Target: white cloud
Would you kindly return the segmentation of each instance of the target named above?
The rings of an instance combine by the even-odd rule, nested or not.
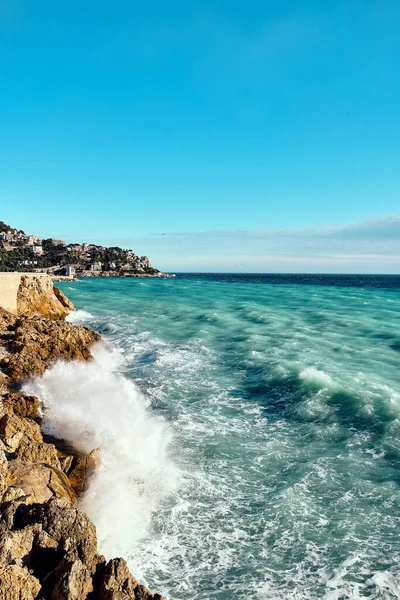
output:
[[[372,273],[400,273],[400,216],[392,216],[361,223],[307,228],[271,228],[240,230],[221,230],[201,232],[180,232],[169,234],[156,234],[134,239],[114,239],[107,242],[133,248],[138,252],[149,255],[154,265],[166,271],[214,271],[237,272],[317,272]]]

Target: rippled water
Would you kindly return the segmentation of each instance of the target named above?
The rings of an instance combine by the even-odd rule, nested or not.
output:
[[[93,327],[124,354],[118,372],[136,384],[150,418],[157,418],[158,445],[163,422],[169,453],[163,474],[172,471],[154,492],[155,465],[140,470],[142,444],[137,444],[130,479],[146,493],[147,477],[151,482],[150,515],[143,528],[124,523],[128,540],[122,548],[112,536],[119,530],[108,531],[110,552],[116,547],[128,556],[133,572],[172,599],[283,599],[400,598],[400,420],[400,277],[363,277],[182,275],[168,280],[134,279],[86,280],[60,285],[80,310],[73,319]],[[112,387],[107,397],[111,408],[108,419],[126,414],[136,440],[147,428],[134,425],[136,411],[123,405],[130,392],[113,394]],[[133,512],[140,496],[130,495]],[[147,436],[145,454],[153,445]],[[174,477],[174,485],[168,486],[165,481]]]

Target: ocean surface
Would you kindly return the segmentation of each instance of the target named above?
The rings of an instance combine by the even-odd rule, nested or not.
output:
[[[46,428],[88,450],[100,446],[103,461],[82,504],[97,525],[100,549],[108,557],[123,555],[137,578],[173,600],[400,598],[400,276],[386,276],[193,275],[164,279],[86,279],[59,285],[79,309],[70,320],[97,330],[114,350],[100,346],[95,351],[96,361],[88,364],[58,364],[27,387],[47,400]]]

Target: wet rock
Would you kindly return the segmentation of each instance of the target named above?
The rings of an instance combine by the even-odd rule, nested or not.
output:
[[[73,463],[74,459],[74,455],[69,455],[59,450],[58,451],[58,456],[61,468],[64,472],[68,475],[71,470]]]
[[[118,558],[109,561],[104,569],[103,578],[100,585],[99,596],[99,600],[165,600],[158,594],[153,595],[143,586],[139,584],[130,572],[124,559]]]
[[[93,450],[89,455],[85,455],[79,458],[76,465],[68,476],[72,487],[77,496],[81,496],[86,491],[91,477],[99,465],[100,459],[100,449],[98,448]]]
[[[27,461],[35,463],[45,463],[59,470],[63,470],[59,460],[57,451],[54,445],[46,443],[24,444],[21,441],[20,445],[15,453],[15,459],[22,461]]]
[[[8,342],[9,358],[3,369],[13,382],[18,382],[32,375],[41,375],[49,365],[58,359],[68,360],[91,360],[90,348],[101,338],[97,334],[84,327],[75,326],[66,322],[54,322],[38,317],[20,317],[16,321]]]
[[[3,407],[7,412],[12,413],[19,417],[32,419],[37,421],[41,421],[40,400],[34,396],[30,396],[23,393],[21,394],[9,391],[4,394],[3,395],[2,399]]]

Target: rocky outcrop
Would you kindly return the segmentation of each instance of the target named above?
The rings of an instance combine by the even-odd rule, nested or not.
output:
[[[0,273],[0,306],[13,314],[25,315],[27,316],[40,315],[53,320],[64,319],[71,311],[75,310],[71,301],[57,288],[53,284],[52,278],[46,274]]]
[[[54,286],[51,277],[46,275],[36,276],[22,275],[17,295],[17,311],[19,315],[33,315],[38,314],[54,320],[64,319],[70,312],[75,310],[71,301],[65,296],[61,290]]]
[[[30,376],[42,374],[51,363],[58,359],[69,360],[87,360],[91,359],[90,349],[95,342],[100,340],[99,335],[84,327],[75,326],[67,322],[61,321],[56,322],[38,317],[15,317],[0,308],[0,345],[3,341],[3,357],[0,357],[0,366],[13,382],[18,382]]]
[[[15,315],[0,308],[0,598],[6,600],[163,600],[158,594],[153,595],[132,576],[124,560],[119,557],[108,562],[98,553],[95,527],[78,506],[79,497],[90,483],[90,478],[101,459],[101,449],[95,449],[88,455],[82,455],[64,441],[43,436],[41,429],[41,404],[38,398],[20,392],[20,384],[27,377],[40,374],[57,359],[74,360],[92,360],[91,346],[100,339],[98,335],[86,328],[75,326],[60,320],[56,321],[37,316]],[[24,311],[37,304],[23,300]]]

